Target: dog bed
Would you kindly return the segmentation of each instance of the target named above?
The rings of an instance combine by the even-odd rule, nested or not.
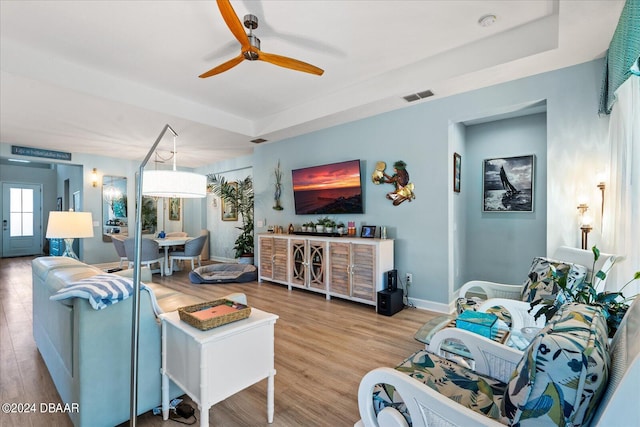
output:
[[[213,264],[196,268],[189,273],[190,282],[196,284],[232,283],[230,282],[240,283],[254,281],[257,279],[257,269],[254,265],[246,264],[234,264]]]

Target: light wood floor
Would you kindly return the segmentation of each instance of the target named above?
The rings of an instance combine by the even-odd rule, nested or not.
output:
[[[186,272],[178,272],[170,277],[153,276],[153,281],[205,299],[214,299],[232,292],[245,292],[251,306],[280,315],[275,330],[275,416],[272,426],[352,426],[359,418],[357,403],[357,390],[360,379],[367,371],[380,366],[394,366],[422,346],[413,339],[414,331],[437,314],[408,308],[391,317],[378,315],[373,307],[337,299],[326,301],[323,295],[296,289],[290,293],[285,286],[266,282],[260,283],[213,285],[194,285],[190,283]],[[0,403],[61,403],[60,399],[32,337],[31,276],[31,258],[0,259]],[[219,427],[232,426],[268,426],[266,419],[266,379],[213,406],[210,411],[210,425]],[[0,426],[36,426],[51,427],[72,425],[66,414],[32,414],[10,415],[0,413]],[[138,418],[138,426],[178,426],[174,421],[163,422],[161,417],[146,413]]]

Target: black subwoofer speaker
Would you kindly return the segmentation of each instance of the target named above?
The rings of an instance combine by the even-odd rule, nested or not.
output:
[[[386,290],[391,291],[395,291],[397,288],[398,278],[397,271],[398,270],[394,269],[386,272]]]
[[[387,290],[379,291],[377,295],[377,312],[382,315],[391,316],[402,310],[404,306],[403,301],[403,289],[397,289],[393,291]]]

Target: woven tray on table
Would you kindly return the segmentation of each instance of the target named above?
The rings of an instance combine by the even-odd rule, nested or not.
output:
[[[180,319],[188,324],[201,330],[208,330],[232,322],[248,318],[251,312],[251,307],[225,299],[215,300],[178,308],[178,311]],[[203,320],[192,315],[192,313],[211,307],[222,305],[222,304],[235,306],[238,309],[232,312]]]

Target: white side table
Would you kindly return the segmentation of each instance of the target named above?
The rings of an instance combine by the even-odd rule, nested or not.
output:
[[[267,410],[268,422],[272,424],[274,412],[274,325],[279,316],[252,308],[251,315],[246,319],[234,322],[206,331],[202,331],[180,320],[177,311],[162,314],[162,397],[163,420],[167,420],[169,411],[169,379],[173,380],[197,404],[200,411],[200,426],[209,426],[209,410],[211,406],[244,389],[266,378],[268,379],[267,394]]]

